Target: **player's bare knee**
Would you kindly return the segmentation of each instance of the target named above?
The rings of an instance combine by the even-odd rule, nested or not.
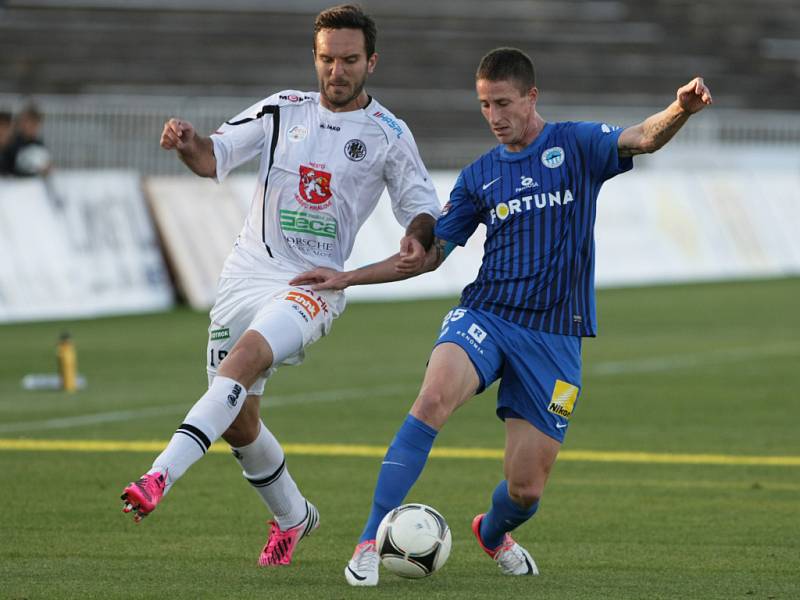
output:
[[[519,483],[509,480],[507,485],[509,495],[516,504],[525,508],[529,508],[539,501],[542,495],[543,490],[541,486],[531,483]]]
[[[227,357],[221,362],[218,370],[218,374],[232,379],[239,382],[248,388],[255,382],[259,375],[269,368],[271,364],[272,357],[270,352],[265,352],[250,346],[241,346],[236,345]]]
[[[412,415],[437,429],[441,428],[452,413],[456,404],[451,398],[437,389],[433,388],[430,388],[421,390],[411,410]]]

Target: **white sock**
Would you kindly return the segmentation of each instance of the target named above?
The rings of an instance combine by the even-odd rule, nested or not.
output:
[[[273,514],[278,526],[283,530],[296,526],[306,517],[307,511],[306,501],[291,476],[285,464],[285,455],[278,441],[261,420],[259,434],[253,442],[243,447],[232,448],[232,452],[243,468],[243,475],[261,497]]]
[[[164,451],[157,457],[148,473],[158,472],[166,474],[165,494],[178,479],[185,473],[187,469],[204,455],[210,447],[234,421],[246,399],[247,393],[243,385],[229,378],[216,376],[205,394],[196,402],[172,437]]]

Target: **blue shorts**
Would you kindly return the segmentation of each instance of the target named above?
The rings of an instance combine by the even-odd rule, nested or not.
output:
[[[436,345],[447,342],[457,344],[467,353],[480,378],[479,393],[500,378],[496,413],[501,420],[511,417],[524,419],[541,431],[559,442],[563,441],[580,392],[581,372],[581,338],[531,330],[501,318],[487,311],[457,307],[446,315]]]

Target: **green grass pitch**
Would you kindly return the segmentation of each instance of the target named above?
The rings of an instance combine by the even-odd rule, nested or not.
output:
[[[537,517],[514,534],[535,556],[542,574],[536,578],[506,578],[477,547],[468,528],[473,515],[486,510],[491,491],[502,475],[498,459],[433,458],[407,500],[431,504],[445,515],[453,531],[453,553],[442,571],[425,580],[405,581],[384,571],[377,589],[350,589],[341,574],[366,516],[380,458],[291,454],[287,461],[296,481],[321,510],[322,527],[299,546],[292,567],[266,570],[255,566],[265,536],[267,513],[226,453],[210,454],[188,472],[153,515],[138,526],[120,512],[119,490],[148,467],[155,452],[32,451],[2,448],[4,439],[166,441],[205,386],[206,315],[181,309],[167,314],[59,323],[5,325],[0,328],[0,598],[320,598],[712,599],[800,598],[800,324],[800,279],[791,279],[600,291],[598,299],[600,338],[584,341],[584,389],[563,450],[794,458],[783,465],[638,463],[564,460],[557,463]],[[303,367],[282,369],[270,383],[262,416],[283,443],[387,445],[415,397],[431,344],[451,300],[350,305],[329,336],[311,348]],[[436,448],[503,448],[503,427],[494,415],[495,386],[459,411],[439,436]],[[20,381],[25,373],[54,371],[55,341],[63,328],[72,332],[89,389],[76,394],[21,391]]]

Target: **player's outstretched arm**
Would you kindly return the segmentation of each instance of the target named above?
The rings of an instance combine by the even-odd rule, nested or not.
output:
[[[618,138],[619,157],[628,157],[640,154],[655,152],[666,144],[686,122],[691,115],[696,113],[712,103],[710,91],[701,77],[697,77],[677,90],[675,101],[664,110],[649,117],[639,124],[625,129]]]
[[[213,151],[213,143],[209,137],[199,136],[190,122],[179,119],[172,118],[165,123],[160,142],[161,147],[167,150],[176,150],[180,159],[196,174],[205,177],[214,177],[216,173],[216,161]]]
[[[408,278],[413,275],[405,275],[397,272],[396,265],[400,259],[400,254],[398,253],[379,262],[367,265],[351,271],[340,271],[324,267],[318,267],[300,274],[288,282],[292,286],[308,286],[314,291],[329,290],[342,290],[353,285],[359,285],[392,282]]]
[[[406,279],[427,272],[435,270],[452,250],[455,244],[436,238],[430,249],[424,256],[424,260],[416,271],[408,273],[399,271],[398,265],[405,259],[400,252],[378,262],[354,270],[342,272],[327,268],[321,267],[299,274],[288,283],[292,285],[303,285],[310,286],[312,290],[342,290],[353,285],[362,285],[391,282]]]
[[[395,268],[399,274],[410,276],[420,273],[424,265],[427,253],[430,249],[434,240],[434,233],[435,221],[434,217],[426,213],[416,215],[407,228],[404,236],[400,241],[399,259],[395,263]]]

